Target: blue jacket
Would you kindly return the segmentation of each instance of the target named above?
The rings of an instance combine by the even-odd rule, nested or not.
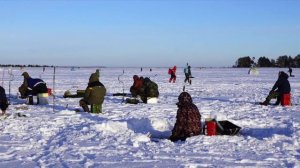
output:
[[[31,89],[32,89],[39,84],[44,84],[46,83],[42,80],[37,78],[27,78],[28,87]]]

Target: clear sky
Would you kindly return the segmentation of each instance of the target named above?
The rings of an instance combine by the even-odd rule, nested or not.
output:
[[[58,0],[50,1],[26,0],[22,1],[14,0],[0,0],[0,64],[35,64],[58,65],[101,66],[115,67],[134,66],[184,66],[188,61],[191,66],[210,66],[215,67],[232,66],[238,58],[243,56],[258,57],[265,56],[273,59],[282,55],[295,56],[300,53],[300,1],[296,0],[139,0],[112,0],[62,1]]]

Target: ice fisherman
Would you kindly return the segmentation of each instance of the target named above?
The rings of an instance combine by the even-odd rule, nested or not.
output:
[[[6,112],[7,107],[8,109],[8,103],[6,95],[5,90],[1,85],[0,87],[0,108],[2,113],[0,115],[4,115]]]
[[[102,111],[102,105],[104,101],[104,98],[106,94],[106,89],[104,85],[99,81],[99,73],[96,72],[91,74],[88,85],[85,91],[84,98],[79,101],[79,105],[82,107],[85,112],[93,112],[92,110],[92,106],[96,106],[100,108],[94,113],[101,113]],[[88,105],[91,105],[91,110],[90,110]]]
[[[159,96],[158,85],[153,81],[149,79],[151,78],[146,77],[143,82],[144,92],[141,96],[142,101],[145,103],[147,103],[148,98],[158,98]]]
[[[289,94],[291,90],[290,84],[288,80],[289,75],[282,71],[281,70],[278,74],[278,78],[276,82],[269,93],[265,100],[266,101],[259,103],[262,105],[269,105],[271,99],[276,98],[277,98],[275,105],[279,105],[281,101],[283,94]]]
[[[292,73],[292,69],[289,65],[288,69],[290,69],[288,71],[290,75],[290,77],[293,77]]]
[[[192,98],[189,93],[185,92],[182,92],[179,96],[178,98],[179,102],[175,104],[178,106],[178,107],[176,119],[176,122],[172,131],[172,135],[168,138],[172,141],[179,141],[177,140],[185,141],[187,137],[195,136],[201,134],[201,116],[199,111],[196,105],[193,103]]]
[[[168,74],[172,75],[171,76],[169,80],[169,84],[170,83],[173,81],[174,84],[176,80],[176,71],[177,67],[175,65],[173,68],[169,68]]]
[[[132,97],[136,97],[135,98],[138,96],[141,96],[144,92],[144,88],[143,81],[144,81],[143,77],[139,77],[138,75],[133,75],[133,84],[130,88],[130,90]]]
[[[192,75],[191,72],[191,66],[188,65],[188,64],[187,62],[187,67],[185,68],[184,69],[185,78],[184,82],[186,83],[187,81],[191,86],[192,81],[191,80]]]
[[[24,78],[23,84],[19,87],[19,91],[21,95],[21,98],[26,98],[30,95],[36,95],[40,93],[47,93],[48,91],[46,84],[42,79],[36,78],[31,78],[27,72],[23,72],[22,75]]]

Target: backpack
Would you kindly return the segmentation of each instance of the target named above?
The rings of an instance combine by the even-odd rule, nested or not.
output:
[[[169,67],[168,74],[171,75],[172,71]]]

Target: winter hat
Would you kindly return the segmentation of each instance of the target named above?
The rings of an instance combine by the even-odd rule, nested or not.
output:
[[[23,72],[22,75],[23,76],[25,77],[23,78],[29,78],[30,77],[28,73],[27,72]]]

